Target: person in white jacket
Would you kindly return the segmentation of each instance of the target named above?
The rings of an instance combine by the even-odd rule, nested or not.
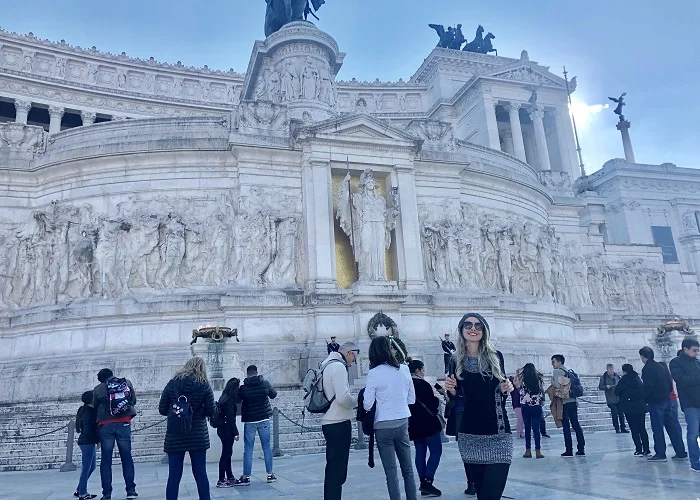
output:
[[[401,500],[396,461],[397,456],[404,481],[406,500],[416,500],[417,492],[413,470],[411,447],[408,432],[408,419],[411,415],[409,405],[415,403],[415,390],[408,367],[398,362],[391,349],[391,342],[388,337],[383,336],[374,338],[369,349],[369,361],[370,369],[367,376],[363,402],[365,410],[370,411],[376,401],[376,410],[374,426],[377,446],[385,473],[390,500]]]
[[[355,417],[356,400],[350,393],[348,377],[348,368],[356,362],[356,357],[359,352],[354,343],[348,342],[340,346],[337,352],[331,352],[321,365],[324,395],[331,402],[331,406],[322,418],[322,429],[326,442],[326,463],[324,485],[324,500],[340,500],[342,495],[342,487],[347,478],[347,473],[352,434],[352,421]]]

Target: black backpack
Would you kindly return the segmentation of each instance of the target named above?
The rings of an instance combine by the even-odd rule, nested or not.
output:
[[[216,428],[222,427],[226,422],[227,420],[223,410],[219,402],[215,402],[215,406],[214,413],[209,420],[211,427]]]
[[[167,432],[174,434],[185,434],[189,433],[192,427],[193,414],[193,410],[186,396],[181,394],[169,407],[167,418]]]
[[[356,420],[358,421],[358,425],[361,425],[362,430],[365,435],[369,436],[369,447],[368,466],[373,469],[375,465],[374,456],[374,421],[376,413],[376,401],[369,411],[364,410],[364,393],[365,389],[363,387],[358,394],[358,403]]]
[[[108,408],[109,412],[112,417],[119,417],[128,415],[132,406],[131,401],[131,390],[125,378],[111,378],[105,382],[108,395]]]

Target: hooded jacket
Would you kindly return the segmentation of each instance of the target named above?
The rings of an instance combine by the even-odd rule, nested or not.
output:
[[[691,357],[684,353],[670,361],[669,367],[676,384],[680,401],[681,409],[690,408],[700,408],[700,360]]]
[[[619,409],[625,414],[643,414],[648,411],[647,404],[645,403],[642,391],[643,387],[642,381],[637,373],[624,374],[613,389],[615,394],[619,399]]]
[[[270,403],[270,399],[274,399],[278,394],[265,379],[260,375],[245,378],[243,384],[239,390],[239,398],[242,404],[241,411],[242,422],[257,422],[269,419],[272,414],[272,409]]]
[[[79,409],[76,415],[75,428],[76,432],[79,433],[78,442],[79,445],[86,444],[96,444],[100,442],[95,410],[92,406],[83,405]]]
[[[170,405],[182,395],[186,396],[193,413],[191,430],[187,433],[177,433],[166,432],[164,444],[164,453],[171,453],[207,450],[210,446],[209,434],[206,418],[214,415],[214,396],[209,383],[199,381],[189,375],[181,379],[171,379],[163,390],[159,404],[159,414],[167,416]]]
[[[217,428],[217,435],[223,440],[233,440],[239,433],[236,423],[236,419],[238,410],[236,400],[224,393],[220,397],[218,401],[219,408],[225,421],[222,425]]]

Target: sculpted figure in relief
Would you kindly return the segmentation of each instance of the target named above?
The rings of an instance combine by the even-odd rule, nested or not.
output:
[[[337,201],[337,217],[343,230],[350,238],[355,260],[359,267],[359,280],[363,282],[382,281],[386,280],[386,265],[385,250],[390,247],[391,239],[391,232],[394,228],[399,214],[395,208],[387,208],[386,199],[376,193],[376,186],[372,169],[366,169],[360,177],[360,190],[356,193],[350,193],[350,173],[345,178]]]
[[[298,99],[299,95],[299,78],[297,70],[292,61],[286,60],[282,73],[281,80],[281,101],[290,101]]]

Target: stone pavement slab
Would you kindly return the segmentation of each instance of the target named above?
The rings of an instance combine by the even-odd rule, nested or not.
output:
[[[700,474],[691,472],[687,461],[652,464],[632,456],[633,448],[630,435],[602,432],[587,436],[588,454],[585,458],[562,458],[558,455],[563,451],[562,436],[556,436],[543,442],[544,459],[521,459],[524,446],[523,440],[516,438],[516,452],[505,495],[516,500],[544,499],[600,500],[700,500]],[[283,497],[313,500],[322,499],[325,460],[323,455],[301,456],[276,458],[274,468],[279,480],[272,484],[266,484],[263,460],[256,459],[253,468],[252,484],[247,487],[220,489],[213,487],[217,476],[217,464],[208,464],[213,500],[230,499],[266,500]],[[0,500],[38,499],[42,500],[71,499],[80,471],[65,473],[54,470],[0,473]],[[386,486],[379,456],[375,451],[376,467],[371,470],[367,465],[367,450],[352,452],[347,482],[343,492],[346,499],[388,500]],[[443,499],[475,498],[464,496],[465,481],[463,468],[455,442],[446,445],[434,484],[443,491]],[[136,464],[136,481],[140,500],[164,499],[168,472],[166,464]],[[180,489],[180,498],[184,500],[197,499],[197,489],[187,465]],[[113,500],[125,499],[120,470],[115,466]],[[90,479],[90,492],[99,493],[99,469]],[[240,474],[242,464],[234,461],[234,474]]]

